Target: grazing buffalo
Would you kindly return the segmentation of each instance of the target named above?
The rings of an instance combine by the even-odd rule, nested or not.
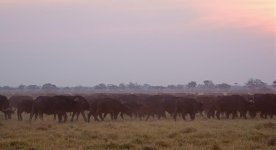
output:
[[[118,98],[122,104],[126,107],[130,109],[131,113],[131,118],[133,115],[136,119],[138,117],[138,113],[140,108],[143,106],[140,102],[141,98],[139,96],[132,94],[124,94],[119,97]],[[121,118],[124,119],[124,113],[121,113]]]
[[[88,122],[90,122],[90,119],[92,115],[96,121],[99,121],[96,113],[97,109],[98,98],[97,100],[97,98],[93,96],[88,96],[90,97],[86,97],[87,100],[89,104],[89,109],[88,118]]]
[[[90,95],[85,97],[89,104],[89,109],[88,118],[88,122],[90,122],[91,115],[92,116],[93,116],[95,120],[95,121],[99,121],[98,118],[97,114],[98,116],[97,112],[96,114],[97,110],[98,101],[105,98],[106,98],[110,97],[105,94],[93,94],[95,95]]]
[[[11,108],[8,100],[6,96],[4,96],[0,95],[0,112],[1,110],[4,114],[5,118],[5,120],[10,119],[11,119],[11,115],[13,112]]]
[[[202,105],[202,110],[207,117],[208,119],[213,118],[215,118],[215,114],[216,110],[215,105],[216,107],[216,98],[215,96],[211,96],[207,95],[209,96],[199,96],[196,98],[198,102],[200,102]],[[201,111],[202,117],[203,115]]]
[[[87,121],[87,119],[84,113],[84,111],[89,109],[89,105],[85,98],[81,96],[55,96],[51,97],[47,96],[41,96],[37,98],[34,103],[32,112],[31,119],[34,114],[39,114],[40,118],[43,119],[43,114],[57,114],[59,122],[66,122],[67,120],[67,112],[73,112],[73,114],[71,120],[72,122],[73,120],[75,115],[79,115],[81,113],[85,121]],[[64,120],[61,119],[63,118]]]
[[[9,100],[10,106],[16,109],[18,108],[18,104],[22,101],[27,100],[33,100],[33,97],[30,96],[16,95],[9,98]]]
[[[101,98],[103,99],[99,99],[95,100],[94,106],[92,108],[90,104],[90,109],[91,109],[88,115],[88,119],[89,121],[92,114],[95,118],[95,120],[98,120],[98,115],[102,121],[103,121],[106,115],[109,114],[110,114],[112,120],[117,120],[119,113],[123,113],[128,115],[131,116],[131,112],[129,108],[121,103],[119,100],[111,98]]]
[[[58,100],[58,103],[56,104],[56,108],[60,113],[73,112],[71,120],[72,121],[74,120],[74,116],[77,115],[77,119],[80,113],[82,115],[84,120],[87,121],[87,119],[84,112],[85,110],[89,110],[89,104],[85,98],[81,96],[54,96],[54,98]]]
[[[53,97],[49,96],[39,96],[39,98],[38,96],[34,102],[33,101],[32,111],[30,117],[30,122],[35,114],[35,119],[36,119],[38,115],[40,119],[43,120],[43,114],[51,115],[55,115],[57,112],[57,111],[55,107],[56,100]]]
[[[170,95],[163,95],[163,100],[161,102],[161,106],[163,110],[164,111],[168,113],[168,115],[169,113],[172,118],[174,115],[177,103],[177,97]]]
[[[31,113],[32,109],[33,102],[33,98],[30,96],[11,96],[9,100],[10,106],[16,110],[17,110],[18,121],[19,120],[20,122],[23,118],[22,119],[22,114],[23,112],[27,113]]]
[[[253,103],[252,109],[250,111],[251,117],[255,117],[257,113],[260,113],[260,117],[265,118],[267,118],[267,116],[270,116],[270,118],[273,118],[273,115],[276,115],[276,95],[274,94],[255,94],[253,97],[252,101]]]
[[[28,113],[30,113],[31,115],[32,109],[32,108],[34,101],[33,99],[25,99],[23,100],[19,102],[18,101],[17,108],[17,112],[18,120],[21,121],[23,120],[22,114],[23,112]]]
[[[216,105],[216,115],[217,119],[221,119],[220,118],[221,113],[225,113],[226,115],[227,120],[231,114],[233,119],[237,117],[238,117],[238,113],[240,113],[240,117],[242,117],[245,119],[247,118],[246,115],[249,109],[249,103],[244,96],[238,95],[232,95],[228,96],[220,96],[217,98]]]
[[[225,118],[241,118],[246,119],[248,113],[253,118],[260,114],[261,118],[273,117],[276,113],[276,95],[274,94],[237,95],[192,95],[177,93],[179,94],[158,94],[154,95],[148,94],[92,94],[85,97],[79,96],[67,96],[63,95],[57,96],[40,96],[33,100],[32,97],[26,96],[12,96],[9,100],[4,96],[0,96],[0,111],[4,112],[5,116],[5,119],[11,118],[12,107],[17,109],[18,120],[22,120],[22,112],[30,113],[30,121],[33,117],[42,119],[44,114],[58,116],[58,122],[66,122],[68,117],[67,114],[72,112],[71,121],[78,120],[78,116],[81,114],[85,121],[89,121],[92,116],[97,121],[104,120],[107,115],[111,115],[111,120],[117,120],[119,115],[123,120],[127,114],[132,119],[148,120],[151,116],[154,119],[168,118],[167,114],[176,121],[177,117],[181,117],[185,120],[185,116],[189,115],[192,121],[195,119],[197,113],[200,113],[203,117],[205,114],[207,118],[215,118],[220,119],[225,116]],[[88,118],[85,114],[85,111],[89,111]]]
[[[179,98],[175,98],[177,99],[175,111],[174,116],[174,118],[175,122],[179,113],[182,116],[183,120],[186,120],[185,117],[188,113],[190,116],[191,120],[194,120],[195,118],[196,113],[201,111],[202,109],[202,104],[194,99],[195,98],[187,97],[177,97]]]
[[[161,117],[166,118],[165,109],[163,104],[164,98],[164,96],[162,95],[152,95],[148,96],[145,96],[144,99],[141,100],[141,103],[142,105],[139,110],[139,115],[140,119],[145,116],[147,121],[149,118],[150,117],[154,118],[156,115],[158,119],[161,119]]]

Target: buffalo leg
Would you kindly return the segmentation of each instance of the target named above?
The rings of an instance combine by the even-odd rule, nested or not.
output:
[[[18,110],[17,113],[18,121],[22,121],[21,120],[20,112],[22,112]]]
[[[73,114],[71,115],[71,122],[73,122],[74,121],[74,117],[76,115],[76,112],[73,112]],[[71,114],[71,113],[70,114]]]
[[[59,112],[58,114],[58,122],[61,123],[62,121],[62,116]]]
[[[79,119],[80,112],[77,112],[76,120],[78,121]]]
[[[90,122],[90,119],[92,115],[91,110],[88,114],[87,120],[88,119],[87,121]]]
[[[121,115],[122,120],[124,120],[124,116],[122,112],[121,111],[120,117]]]
[[[195,114],[194,113],[190,113],[190,117],[192,121],[193,120],[195,119]]]
[[[220,120],[220,112],[218,111],[217,110],[216,115],[217,119]]]
[[[114,119],[117,120],[119,113],[120,112],[115,112],[114,115]]]
[[[64,118],[64,122],[68,121],[67,120],[67,115],[65,111],[63,114]]]
[[[56,114],[54,114],[54,120],[56,120]]]
[[[104,119],[101,112],[100,114],[99,112],[99,116],[102,122],[103,120],[104,122]]]
[[[146,118],[146,120],[147,122],[150,116],[150,114],[148,114]]]
[[[88,122],[88,120],[85,115],[84,111],[79,112],[78,113],[79,115],[80,112],[82,116],[85,122]]]
[[[42,120],[43,120],[43,113],[39,113],[39,119]]]
[[[186,114],[184,113],[182,113],[182,117],[184,121],[185,120],[187,119],[185,118]]]

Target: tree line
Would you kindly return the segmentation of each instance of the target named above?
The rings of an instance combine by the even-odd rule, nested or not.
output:
[[[34,90],[32,91],[38,90],[49,91],[62,90],[87,91],[91,90],[96,91],[103,91],[107,90],[112,91],[137,90],[186,90],[190,91],[205,90],[214,91],[212,90],[221,91],[228,91],[236,89],[237,90],[243,90],[248,89],[246,90],[261,91],[266,91],[275,90],[276,88],[276,80],[270,84],[268,84],[259,79],[249,79],[245,84],[241,85],[237,83],[233,84],[223,83],[216,84],[211,80],[205,80],[201,83],[197,83],[196,81],[192,81],[186,84],[176,84],[178,85],[173,84],[165,86],[159,86],[147,84],[140,84],[131,82],[127,84],[123,83],[119,84],[120,85],[111,84],[107,84],[101,83],[94,86],[86,86],[64,87],[59,87],[56,85],[51,83],[47,83],[41,86],[37,85],[21,85],[17,87],[4,86],[0,86],[0,90]]]

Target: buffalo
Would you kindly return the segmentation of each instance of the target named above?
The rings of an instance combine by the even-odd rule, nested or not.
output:
[[[95,100],[92,108],[90,104],[90,111],[88,115],[88,120],[90,120],[90,117],[93,115],[96,121],[97,120],[99,119],[97,117],[99,116],[102,121],[103,121],[106,115],[109,114],[110,114],[112,120],[117,120],[119,113],[124,113],[130,116],[131,116],[131,113],[130,108],[129,108],[121,103],[119,100],[111,98],[102,98]]]
[[[13,111],[10,106],[9,102],[6,96],[4,96],[0,95],[0,112],[1,110],[4,114],[5,120],[11,119],[11,115],[13,112]]]
[[[22,101],[27,100],[33,100],[33,97],[29,96],[17,95],[13,96],[12,95],[9,99],[10,106],[13,108],[17,109],[18,108],[18,104]]]
[[[196,113],[200,112],[202,109],[202,103],[198,102],[195,98],[187,97],[177,97],[179,98],[175,98],[177,99],[175,107],[176,107],[175,110],[174,117],[173,115],[175,122],[179,113],[182,116],[183,120],[186,120],[185,116],[188,114],[190,115],[191,120],[194,120],[195,118]]]
[[[34,114],[39,115],[40,119],[43,119],[43,114],[49,114],[58,115],[58,118],[59,122],[66,122],[67,120],[67,112],[73,112],[73,113],[71,120],[72,122],[76,114],[77,116],[81,113],[85,121],[87,121],[87,119],[84,113],[84,111],[89,109],[89,105],[85,98],[81,96],[52,96],[54,97],[46,96],[40,96],[34,101],[31,117],[30,119],[31,121]]]
[[[17,110],[17,116],[19,121],[23,120],[22,115],[23,112],[27,113],[31,113],[32,109],[33,102],[33,98],[30,96],[11,96],[9,100],[10,106],[16,110]]]
[[[17,112],[18,120],[21,121],[23,120],[22,114],[23,112],[31,114],[34,101],[35,100],[30,99],[26,99],[21,101],[17,104]]]
[[[247,118],[246,115],[249,110],[249,101],[247,101],[245,97],[240,95],[230,95],[228,96],[220,96],[218,97],[216,102],[215,103],[216,115],[217,119],[221,119],[220,118],[221,113],[225,113],[226,114],[226,118],[229,118],[230,115],[232,115],[232,119],[236,119],[234,118],[238,117],[238,113],[241,115],[239,116],[245,119]]]
[[[254,118],[258,112],[260,113],[260,117],[265,118],[267,118],[269,115],[272,119],[275,114],[276,116],[276,95],[272,94],[254,94],[253,97],[252,101],[253,105],[251,108],[250,112],[251,116],[252,117]]]

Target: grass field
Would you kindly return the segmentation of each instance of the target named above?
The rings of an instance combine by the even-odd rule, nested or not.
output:
[[[34,150],[73,150],[78,149],[82,150],[105,149],[133,149],[148,150],[171,149],[204,150],[208,149],[213,150],[252,150],[256,149],[265,150],[276,150],[276,119],[270,119],[266,120],[262,119],[246,120],[239,119],[233,120],[220,120],[199,118],[194,121],[186,121],[180,120],[176,122],[172,120],[163,120],[159,121],[155,120],[145,121],[127,120],[96,122],[86,123],[82,121],[72,123],[70,122],[60,124],[52,120],[52,117],[42,121],[37,121],[30,123],[27,121],[19,122],[14,119],[5,122],[0,115],[0,149],[15,150],[19,149]]]

